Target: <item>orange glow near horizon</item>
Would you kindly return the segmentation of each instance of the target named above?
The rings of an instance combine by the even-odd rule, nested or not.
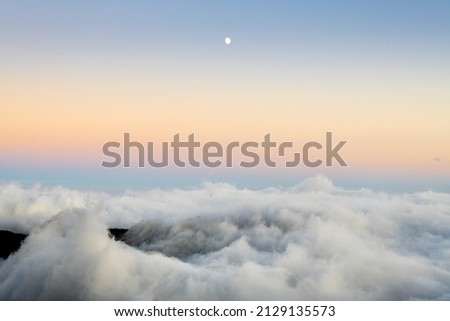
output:
[[[3,75],[1,83],[3,90],[0,100],[2,115],[0,119],[0,146],[9,159],[36,158],[49,161],[53,158],[71,162],[98,163],[103,144],[108,141],[122,141],[124,132],[130,132],[133,139],[142,143],[170,141],[177,132],[184,138],[193,132],[200,142],[217,141],[223,144],[232,141],[261,141],[268,132],[276,142],[293,141],[296,148],[311,140],[324,142],[326,131],[333,131],[335,140],[348,140],[342,152],[349,165],[365,168],[382,168],[387,171],[401,169],[448,173],[450,169],[450,128],[447,123],[450,118],[450,93],[432,83],[403,85],[393,88],[384,83],[384,78],[373,79],[364,85],[349,77],[338,83],[305,78],[300,74],[292,74],[283,79],[259,78],[261,71],[255,70],[255,75],[244,75],[244,80],[239,81],[240,70],[228,71],[221,67],[214,76],[204,70],[196,71],[191,79],[184,69],[171,76],[166,75],[162,67],[153,71],[95,69],[88,66],[62,66],[48,70],[41,66],[25,70],[17,70]],[[307,75],[313,71],[302,70]]]

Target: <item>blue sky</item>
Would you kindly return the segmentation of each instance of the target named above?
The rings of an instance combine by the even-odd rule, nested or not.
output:
[[[326,174],[343,185],[378,186],[402,190],[410,188],[448,190],[450,173],[449,131],[446,124],[449,118],[450,54],[450,1],[120,1],[0,1],[0,86],[6,91],[0,101],[5,116],[0,124],[0,173],[4,181],[38,182],[89,187],[115,184],[126,187],[194,185],[209,179],[235,182],[245,186],[289,185],[298,179],[317,174]],[[97,158],[103,142],[129,131],[167,139],[177,132],[197,132],[207,139],[246,140],[272,132],[282,139],[308,139],[328,130],[334,130],[338,136],[349,140],[348,158],[352,168],[337,171],[255,172],[135,171],[104,171]],[[232,45],[225,49],[224,36],[232,36]]]

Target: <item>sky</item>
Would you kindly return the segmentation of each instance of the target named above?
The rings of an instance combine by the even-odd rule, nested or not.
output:
[[[0,1],[0,180],[4,182],[39,183],[92,189],[139,188],[195,185],[203,181],[226,181],[245,186],[273,186],[293,184],[303,178],[323,173],[343,186],[365,186],[393,190],[428,189],[450,192],[450,59],[450,3],[446,1],[239,1],[52,1]],[[170,141],[176,133],[186,137],[193,132],[201,142],[260,141],[268,132],[278,141],[293,141],[297,146],[312,140],[323,141],[326,131],[332,131],[336,140],[347,140],[341,153],[349,166],[313,169],[302,167],[292,169],[259,167],[255,169],[129,168],[104,169],[101,165],[103,143],[110,141],[121,141],[124,132],[129,132],[136,141]],[[223,42],[227,35],[233,40],[229,46]]]

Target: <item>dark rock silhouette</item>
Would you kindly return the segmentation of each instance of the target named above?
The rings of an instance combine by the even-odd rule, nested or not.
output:
[[[27,235],[18,233],[15,233],[10,231],[0,230],[0,258],[6,258],[11,254],[18,250],[25,239],[26,239]]]
[[[28,235],[4,230],[0,230],[0,258],[6,259],[10,255],[18,250],[21,246],[23,242],[27,237]],[[128,230],[119,228],[108,228],[109,236],[112,238],[119,241],[121,240],[123,236]]]
[[[108,229],[109,235],[110,237],[114,239],[119,241],[122,240],[122,239],[124,235],[128,230],[129,229],[115,228],[110,228]]]

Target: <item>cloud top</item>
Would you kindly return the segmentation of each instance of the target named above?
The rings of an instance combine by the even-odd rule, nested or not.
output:
[[[75,191],[62,188],[25,188],[12,184],[0,186],[0,228],[31,233],[19,251],[0,263],[0,299],[55,299],[112,300],[135,299],[160,300],[207,299],[294,300],[373,300],[450,299],[450,195],[432,192],[391,194],[364,189],[346,190],[335,186],[325,177],[319,176],[301,182],[290,188],[271,188],[260,190],[239,189],[231,185],[206,183],[197,189],[185,190],[171,190],[129,191],[120,195]],[[108,237],[107,227],[129,228],[121,243]]]

